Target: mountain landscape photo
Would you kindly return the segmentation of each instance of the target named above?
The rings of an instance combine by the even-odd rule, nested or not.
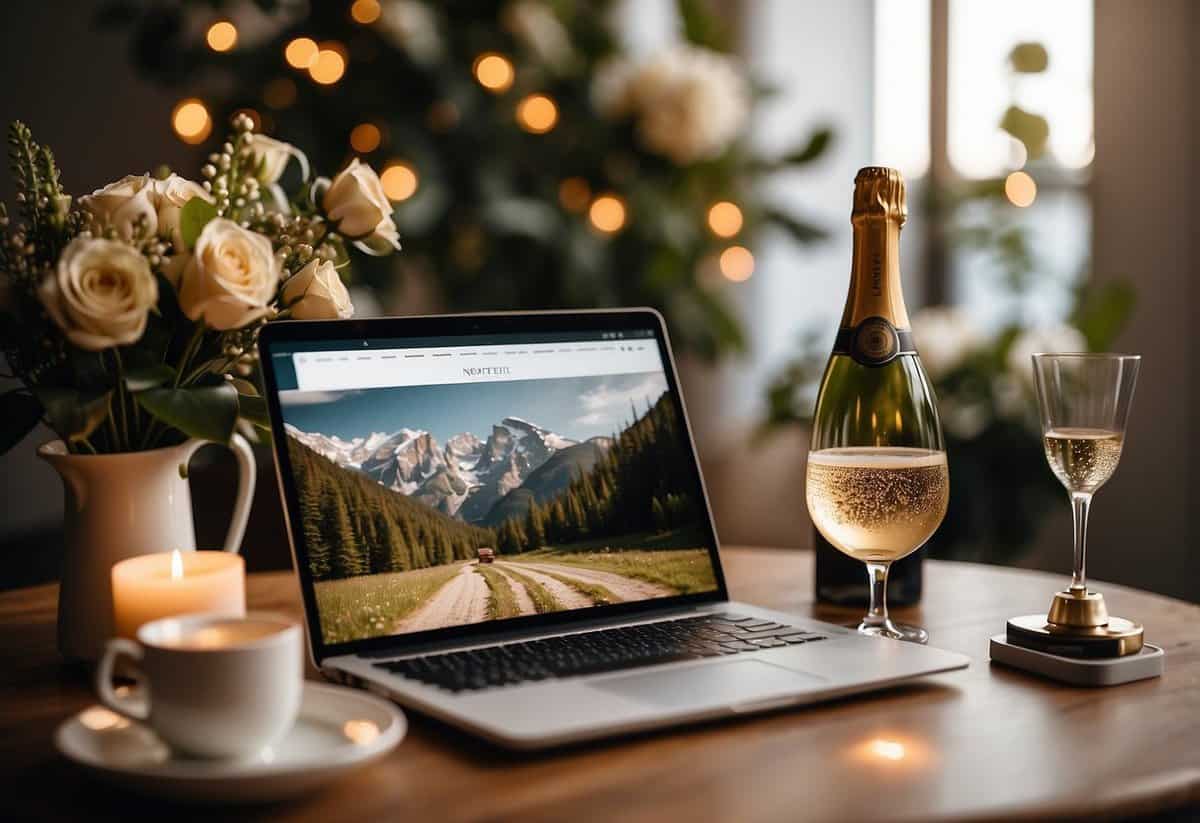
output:
[[[331,392],[290,392],[281,397],[291,465],[296,480],[310,571],[315,582],[325,641],[334,642],[554,611],[705,591],[715,588],[702,502],[675,404],[658,374],[605,377]]]

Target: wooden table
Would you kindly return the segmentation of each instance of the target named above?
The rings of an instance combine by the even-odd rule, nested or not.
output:
[[[54,650],[55,586],[43,586],[0,595],[0,780],[0,817],[7,819],[126,819],[136,809],[140,819],[260,819],[318,821],[563,820],[790,820],[1094,819],[1187,808],[1200,813],[1200,606],[1102,583],[1111,612],[1144,621],[1148,639],[1167,648],[1167,674],[1162,678],[1099,691],[1066,687],[988,664],[987,637],[1002,630],[1007,616],[1044,610],[1063,577],[968,564],[927,561],[924,605],[902,615],[929,628],[934,645],[971,655],[972,667],[888,692],[807,709],[724,722],[539,756],[517,756],[498,751],[435,722],[413,716],[410,736],[389,758],[309,798],[270,808],[205,810],[166,808],[89,783],[54,753],[50,737],[57,724],[92,701],[84,675],[59,663]],[[857,615],[813,606],[810,553],[734,547],[723,552],[733,597],[848,624]],[[297,587],[289,573],[253,574],[249,583],[250,606],[300,613]],[[878,756],[872,743],[880,740],[901,743],[905,755],[896,761]]]

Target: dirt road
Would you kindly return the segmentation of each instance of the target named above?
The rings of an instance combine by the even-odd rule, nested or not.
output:
[[[663,586],[610,572],[584,568],[572,565],[547,562],[518,562],[513,564],[518,570],[529,569],[550,572],[567,578],[605,587],[622,601],[634,601],[676,594],[673,590]]]
[[[536,613],[535,605],[527,590],[525,585],[514,576],[507,572],[497,564],[493,564],[493,569],[507,581],[513,593],[517,606],[519,615],[527,615]]]
[[[488,587],[483,577],[475,573],[473,564],[465,564],[459,573],[437,591],[430,600],[406,618],[400,621],[395,629],[397,633],[428,630],[449,626],[479,622],[487,619]]]
[[[526,576],[543,587],[554,599],[562,609],[587,608],[593,606],[593,601],[588,597],[572,587],[531,567],[531,564],[496,561],[494,565],[499,567],[503,570],[510,570]]]

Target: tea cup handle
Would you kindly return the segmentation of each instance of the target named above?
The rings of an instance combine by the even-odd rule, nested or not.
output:
[[[249,443],[242,435],[234,432],[227,445],[234,454],[238,465],[238,481],[237,496],[230,523],[222,550],[238,553],[244,536],[256,487],[257,473],[253,450]],[[186,445],[191,448],[186,452],[185,463],[202,446],[206,445],[211,441],[193,440]],[[181,471],[186,470],[181,465]]]
[[[149,717],[149,703],[145,697],[130,697],[118,695],[112,684],[113,669],[117,659],[122,655],[139,662],[143,657],[143,648],[135,642],[124,638],[110,638],[107,643],[104,654],[98,666],[96,674],[96,692],[102,704],[113,712],[133,720],[144,721]],[[144,674],[135,667],[138,681],[144,681]]]

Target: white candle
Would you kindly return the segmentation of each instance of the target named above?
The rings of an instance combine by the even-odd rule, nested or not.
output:
[[[198,551],[182,553],[176,550],[127,559],[114,565],[111,573],[115,634],[132,639],[140,625],[162,617],[197,612],[217,613],[233,617],[245,616],[245,584],[244,561],[240,555],[221,551]]]

